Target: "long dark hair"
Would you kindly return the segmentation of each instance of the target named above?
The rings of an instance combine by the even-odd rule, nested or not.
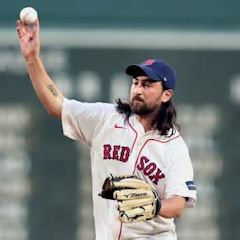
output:
[[[158,112],[155,118],[154,120],[153,118],[152,126],[156,127],[156,128],[159,132],[160,135],[169,136],[173,135],[176,131],[177,127],[179,130],[179,126],[176,122],[177,115],[176,110],[173,103],[171,99],[170,100],[166,102],[162,102]],[[128,102],[124,102],[120,99],[115,100],[117,104],[116,108],[119,113],[124,114],[125,114],[128,119],[132,113],[133,113],[129,103]]]

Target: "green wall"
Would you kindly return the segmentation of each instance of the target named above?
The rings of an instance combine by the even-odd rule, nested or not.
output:
[[[205,0],[201,1],[187,0],[180,1],[178,0],[165,1],[153,0],[149,1],[137,0],[127,1],[129,0],[116,1],[104,0],[100,1],[94,0],[87,1],[71,0],[67,1],[59,0],[53,0],[49,1],[45,0],[15,1],[10,0],[3,3],[0,10],[0,21],[2,26],[14,24],[20,10],[25,6],[34,6],[39,12],[40,17],[43,23],[51,26],[96,27],[112,27],[143,28],[145,27],[158,29],[161,28],[180,28],[223,29],[229,29],[238,30],[240,26],[240,20],[239,11],[240,5],[239,1],[235,0],[223,1],[225,0]]]

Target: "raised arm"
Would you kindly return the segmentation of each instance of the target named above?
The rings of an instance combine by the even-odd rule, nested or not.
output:
[[[24,24],[18,19],[16,30],[17,28],[18,39],[20,44],[21,52],[25,60],[25,61],[29,75],[35,91],[39,99],[46,109],[49,114],[59,119],[61,118],[61,113],[63,100],[64,96],[63,95],[49,76],[45,69],[45,68],[40,58],[40,33],[39,20],[35,21],[33,28],[31,30],[30,26]]]

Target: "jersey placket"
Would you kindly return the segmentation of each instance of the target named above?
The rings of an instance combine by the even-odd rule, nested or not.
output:
[[[131,153],[129,157],[129,162],[131,162],[132,173],[130,174],[134,174],[136,169],[136,165],[138,160],[139,154],[141,151],[143,146],[147,140],[149,135],[152,135],[152,131],[146,132],[145,131],[143,127],[137,120],[135,116],[132,116],[129,120],[129,125],[136,134],[136,139],[133,146],[132,147]]]

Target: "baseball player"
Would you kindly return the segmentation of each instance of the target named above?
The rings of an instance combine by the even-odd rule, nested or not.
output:
[[[176,83],[176,79],[173,69],[160,59],[149,59],[141,64],[131,65],[126,68],[126,73],[133,78],[130,93],[129,102],[118,100],[116,104],[98,103],[85,103],[65,98],[48,75],[40,58],[39,21],[35,21],[33,30],[17,21],[17,29],[20,46],[32,83],[38,97],[50,115],[62,120],[63,132],[67,137],[89,144],[91,156],[93,211],[95,224],[96,240],[115,240],[146,239],[177,240],[174,219],[180,217],[185,206],[192,207],[196,201],[196,188],[193,181],[193,170],[187,147],[175,124],[176,114],[172,101],[174,91]]]

